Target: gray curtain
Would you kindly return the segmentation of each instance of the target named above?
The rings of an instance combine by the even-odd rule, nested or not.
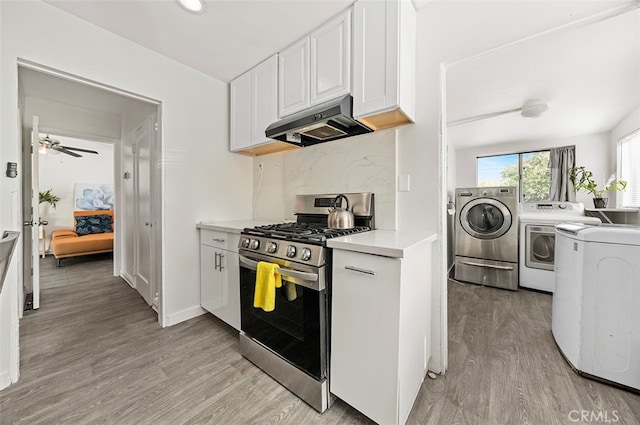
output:
[[[575,166],[575,146],[558,147],[550,149],[550,169],[551,173],[550,200],[555,201],[560,201],[575,202],[575,191],[573,187],[573,183],[569,177],[569,170]]]

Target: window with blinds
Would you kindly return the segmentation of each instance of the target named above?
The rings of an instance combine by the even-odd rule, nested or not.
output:
[[[618,179],[627,181],[627,189],[621,193],[622,203],[621,207],[640,207],[640,128],[618,140]]]

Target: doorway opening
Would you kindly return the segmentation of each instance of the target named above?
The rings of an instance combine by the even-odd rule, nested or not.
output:
[[[78,212],[91,209],[109,211],[113,219],[113,258],[112,275],[120,277],[140,293],[145,302],[154,309],[161,324],[163,316],[161,241],[161,177],[162,173],[160,124],[161,102],[27,61],[18,61],[19,111],[21,120],[23,147],[22,199],[24,228],[20,304],[31,294],[33,310],[40,307],[39,257],[51,250],[50,235],[59,229],[75,230]],[[39,193],[47,191],[61,199],[53,212],[46,205],[40,208]],[[89,192],[110,192],[112,205],[92,197],[81,202],[76,195]],[[110,156],[112,160],[90,164],[97,157],[106,159]],[[51,166],[58,167],[52,174]],[[82,156],[71,155],[66,150]]]

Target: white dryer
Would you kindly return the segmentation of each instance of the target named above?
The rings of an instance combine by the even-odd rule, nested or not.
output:
[[[554,265],[555,249],[555,225],[565,222],[572,222],[594,224],[601,224],[600,218],[585,216],[583,204],[553,201],[536,203],[521,203],[519,217],[520,221],[519,278],[519,286],[552,293],[555,285]]]
[[[600,226],[572,223],[563,223],[556,226],[556,285],[552,303],[552,333],[562,353],[574,369],[587,375],[609,381],[640,391],[640,298],[640,226],[604,224]]]

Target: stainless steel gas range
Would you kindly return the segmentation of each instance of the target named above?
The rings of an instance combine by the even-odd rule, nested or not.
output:
[[[337,194],[311,195],[297,195],[294,210],[298,220],[294,223],[283,223],[244,229],[239,242],[241,317],[240,348],[243,355],[318,411],[323,412],[330,406],[329,375],[331,296],[331,249],[326,247],[326,239],[368,231],[374,228],[374,197],[372,193],[345,194],[354,216],[354,227],[349,229],[328,229],[327,222],[329,209],[333,207]],[[283,286],[276,289],[274,310],[268,312],[254,306],[257,266],[260,261],[278,264]]]

